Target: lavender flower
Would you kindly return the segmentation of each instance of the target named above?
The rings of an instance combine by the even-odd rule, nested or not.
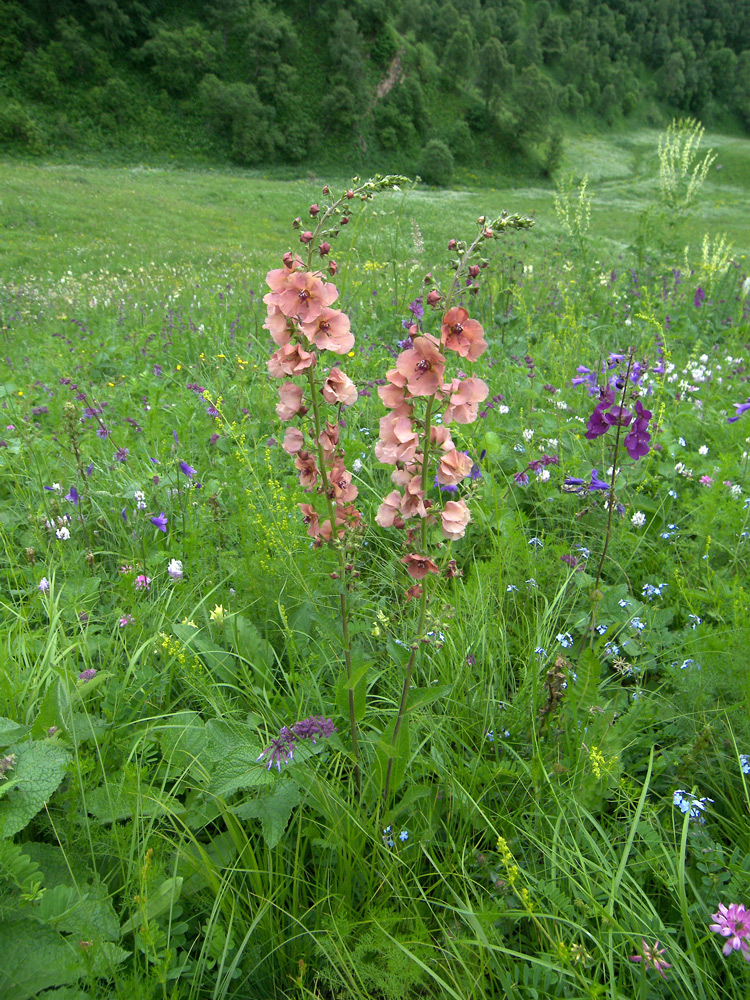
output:
[[[180,461],[179,466],[180,470],[189,478],[191,478],[197,474],[197,470],[184,461]]]
[[[126,462],[130,453],[128,448],[122,447],[117,450],[113,459],[119,462],[124,463]]]
[[[38,590],[42,593],[47,593],[50,589],[50,582],[46,577],[42,577],[38,585]]]
[[[86,683],[93,679],[97,675],[97,670],[93,668],[88,668],[78,674],[78,678],[82,683]]]
[[[168,565],[167,571],[169,576],[173,579],[178,581],[183,579],[183,565],[181,560],[171,559]]]
[[[65,500],[71,502],[77,506],[79,503],[79,495],[77,490],[75,486],[71,486],[69,493],[64,497]]]
[[[312,716],[294,723],[291,727],[282,727],[278,735],[258,757],[257,761],[268,760],[266,765],[269,770],[274,766],[281,772],[281,766],[292,761],[296,742],[307,738],[313,743],[317,743],[317,738],[329,738],[336,729],[331,719],[327,719],[323,716]]]
[[[149,520],[157,529],[165,533],[167,532],[168,519],[164,512],[160,512],[159,515],[152,516]]]

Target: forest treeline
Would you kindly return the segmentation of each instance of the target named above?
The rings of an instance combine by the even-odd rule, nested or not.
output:
[[[54,0],[0,0],[0,149],[32,153],[111,152],[126,157],[172,157],[249,165],[285,163],[415,171],[438,183],[448,178],[454,162],[491,167],[510,154],[551,173],[559,159],[565,119],[595,117],[611,127],[628,118],[660,125],[672,115],[698,116],[704,123],[750,130],[750,0],[443,0]]]

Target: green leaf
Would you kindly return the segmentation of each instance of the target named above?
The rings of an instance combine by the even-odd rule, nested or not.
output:
[[[365,663],[352,673],[351,679],[348,678],[345,668],[340,674],[336,684],[336,705],[340,714],[346,719],[350,717],[349,694],[350,689],[354,694],[354,712],[356,721],[361,721],[365,714],[366,706],[367,675],[371,664]]]
[[[410,711],[417,708],[421,708],[433,703],[449,694],[452,689],[452,685],[442,685],[423,689],[419,689],[413,688],[409,690],[407,701],[407,710]]]
[[[31,742],[17,745],[11,749],[16,757],[14,769],[9,774],[16,786],[0,799],[0,837],[10,837],[22,830],[35,815],[41,810],[62,781],[71,757],[62,747],[52,743]]]
[[[164,913],[173,909],[181,894],[184,877],[176,876],[165,879],[156,890],[149,893],[145,906],[145,916],[148,921],[155,919]],[[144,913],[140,909],[134,913],[133,917],[122,926],[122,934],[126,935],[141,926],[144,918]]]
[[[568,684],[563,701],[564,711],[575,719],[598,702],[599,694],[599,687],[602,671],[602,666],[601,662],[592,650],[587,647],[581,653],[575,665],[576,680],[568,679]]]
[[[195,711],[181,711],[173,714],[163,722],[159,723],[152,731],[157,733],[163,756],[167,764],[167,773],[171,778],[190,772],[195,779],[203,783],[207,780],[206,767],[203,761],[208,741],[203,721]]]
[[[82,953],[73,940],[64,937],[51,928],[26,919],[10,920],[0,923],[0,996],[5,1000],[31,1000],[47,987],[58,986],[74,982],[86,974],[86,967]]]
[[[264,765],[258,761],[262,749],[256,731],[250,727],[239,723],[232,723],[221,720],[210,720],[206,726],[208,741],[207,755],[209,759],[210,781],[210,790],[216,795],[226,799],[238,790],[271,784],[274,779]]]
[[[261,797],[244,802],[233,809],[234,814],[241,819],[257,818],[261,820],[263,836],[268,846],[272,848],[277,846],[288,824],[292,811],[300,803],[300,789],[292,780],[283,780],[277,782],[271,792]]]
[[[394,747],[392,740],[395,728],[396,720],[390,723],[375,746],[376,759],[379,775],[380,787],[384,791],[388,768],[389,760],[393,759],[389,787],[389,794],[395,791],[400,785],[404,777],[410,754],[409,716],[407,712],[403,717],[401,727]]]
[[[26,725],[20,725],[12,720],[0,717],[0,747],[7,747],[22,739],[28,734],[30,727]]]
[[[397,642],[393,637],[389,635],[386,643],[388,652],[395,663],[399,666],[405,668],[411,656],[412,652],[411,648],[407,645],[405,646]]]
[[[117,782],[110,780],[86,794],[85,805],[86,811],[97,818],[101,822],[106,824],[137,817],[173,815],[182,815],[185,811],[185,806],[181,801],[156,787],[150,787],[144,782],[139,782],[137,775],[126,778],[121,774]]]

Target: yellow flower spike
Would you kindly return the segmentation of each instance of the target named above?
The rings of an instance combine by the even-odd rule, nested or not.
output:
[[[211,610],[209,617],[211,621],[215,621],[219,623],[223,622],[224,619],[227,613],[222,605],[217,604],[212,612]]]

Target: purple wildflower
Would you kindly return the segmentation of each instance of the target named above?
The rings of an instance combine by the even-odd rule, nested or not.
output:
[[[160,514],[150,517],[151,523],[159,530],[165,533],[167,532],[168,518],[164,512],[160,512]]]
[[[699,308],[702,304],[706,297],[706,294],[702,287],[698,286],[695,293],[694,298],[694,307]]]
[[[191,478],[197,474],[197,470],[184,461],[180,461],[179,466],[180,470],[188,477]]]
[[[88,668],[78,674],[78,679],[84,683],[86,683],[93,679],[97,675],[97,670],[93,668]]]
[[[598,470],[592,468],[591,481],[589,487],[589,491],[591,492],[599,490],[609,490],[609,484],[606,482],[598,478]]]
[[[69,493],[63,498],[77,506],[79,502],[79,495],[77,490],[75,486],[71,486]]]
[[[651,435],[648,430],[649,422],[652,416],[652,412],[645,409],[639,400],[635,404],[636,418],[625,439],[625,448],[632,459],[636,460],[648,454]]]
[[[130,453],[128,448],[124,447],[120,447],[115,454],[114,459],[119,462],[124,463],[126,462]]]
[[[529,481],[528,475],[525,471],[521,471],[514,474],[514,479],[516,484],[524,486],[528,485]]]
[[[331,719],[327,719],[323,716],[312,716],[294,723],[291,727],[282,727],[279,734],[257,758],[259,762],[266,759],[269,771],[274,765],[280,773],[282,764],[286,764],[292,761],[296,742],[305,738],[316,744],[318,737],[329,738],[336,729]]]
[[[134,584],[135,590],[144,590],[149,591],[151,583],[151,578],[144,574],[139,574],[135,579]]]
[[[728,418],[728,422],[736,422],[743,413],[750,409],[750,397],[748,397],[747,402],[738,404],[733,404],[735,407],[737,412],[734,416]]]

